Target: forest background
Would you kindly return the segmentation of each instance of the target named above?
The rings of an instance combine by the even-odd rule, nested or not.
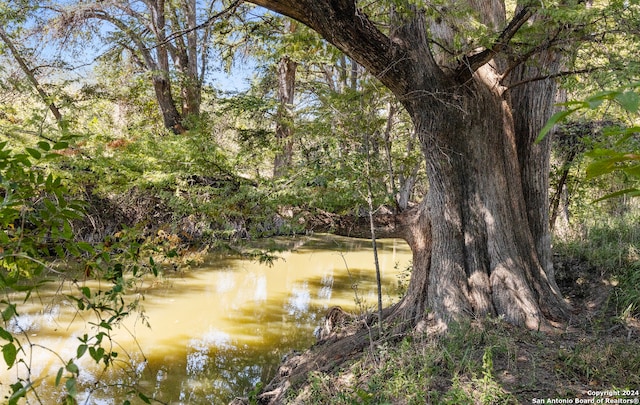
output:
[[[98,362],[111,363],[113,354],[100,349],[110,327],[127,314],[128,303],[119,300],[130,279],[194,263],[206,250],[235,247],[240,240],[328,231],[359,236],[372,236],[355,225],[369,216],[397,214],[417,205],[429,190],[425,161],[409,115],[390,91],[351,58],[332,46],[303,24],[240,1],[35,1],[0,1],[0,160],[1,282],[4,290],[27,291],[50,279],[77,277],[59,264],[79,260],[85,275],[110,280],[114,286],[101,296],[79,285],[78,309],[105,312],[103,330],[79,344],[78,357],[88,353]],[[627,326],[640,312],[640,261],[638,219],[638,106],[638,5],[634,2],[583,2],[549,9],[548,17],[579,28],[581,42],[553,44],[571,58],[564,70],[545,80],[556,80],[561,87],[558,110],[542,132],[553,138],[549,196],[549,217],[557,256],[561,254],[559,277],[572,284],[586,275],[572,269],[582,263],[615,285],[615,300],[602,309],[608,317]],[[1,328],[3,355],[9,368],[16,363],[22,349],[19,338]],[[459,41],[482,44],[492,37],[485,27],[464,26]],[[70,400],[74,399],[76,369],[71,359],[62,366],[57,381],[66,383]],[[385,1],[366,5],[368,14],[380,15],[409,6],[403,2]],[[15,382],[11,402],[30,393],[32,381]],[[0,306],[5,323],[19,310],[17,304],[5,299]],[[258,259],[270,260],[270,252],[253,252]],[[373,393],[353,392],[361,398]]]

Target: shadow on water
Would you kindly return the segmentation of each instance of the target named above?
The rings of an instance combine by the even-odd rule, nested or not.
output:
[[[266,382],[274,375],[283,355],[293,350],[301,350],[314,344],[313,330],[320,324],[328,308],[337,305],[356,313],[376,304],[376,283],[370,241],[329,236],[316,236],[311,238],[262,241],[252,248],[271,249],[277,244],[282,249],[272,266],[252,261],[213,255],[201,266],[187,272],[170,273],[163,282],[146,286],[142,305],[151,327],[146,326],[135,318],[129,319],[114,335],[124,360],[122,369],[104,372],[82,363],[85,389],[82,394],[90,404],[122,403],[131,385],[137,387],[146,395],[171,404],[214,404],[227,403],[236,396],[245,396],[261,381]],[[30,316],[32,339],[41,339],[68,358],[74,357],[72,353],[63,352],[66,345],[75,350],[78,334],[85,333],[86,323],[73,320],[73,313],[61,304],[47,315],[41,300],[24,313]],[[397,298],[397,274],[409,264],[411,257],[410,249],[402,242],[385,239],[378,244],[384,283],[384,298],[387,305]],[[38,369],[44,375],[54,376],[60,364]],[[56,319],[54,328],[45,320],[46,316]],[[99,379],[103,384],[94,384]]]

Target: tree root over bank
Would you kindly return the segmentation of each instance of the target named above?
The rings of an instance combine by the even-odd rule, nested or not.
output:
[[[310,374],[314,372],[331,373],[350,363],[356,361],[368,353],[369,348],[373,353],[380,344],[397,342],[411,332],[410,324],[406,322],[399,323],[398,311],[399,303],[384,310],[384,335],[378,337],[377,314],[371,313],[360,317],[347,313],[339,307],[330,308],[325,316],[323,325],[319,329],[316,335],[318,342],[306,351],[285,356],[274,377],[251,402],[248,398],[236,398],[229,405],[242,405],[256,402],[262,405],[274,405],[286,403],[287,395],[305,385]],[[433,330],[437,329],[433,323]],[[424,321],[420,329],[424,327]]]

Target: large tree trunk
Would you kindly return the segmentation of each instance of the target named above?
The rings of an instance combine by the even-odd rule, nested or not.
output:
[[[548,136],[536,143],[540,131],[554,112],[556,103],[563,101],[564,92],[559,92],[556,81],[542,78],[549,77],[559,73],[564,66],[565,59],[557,49],[543,49],[524,63],[518,64],[508,76],[508,82],[513,86],[508,91],[514,113],[514,122],[518,155],[529,224],[536,246],[536,250],[540,261],[551,282],[555,286],[554,272],[551,251],[551,232],[549,216],[549,186],[550,156],[552,136]],[[542,21],[541,16],[533,19]]]
[[[541,263],[528,215],[510,105],[495,88],[495,84],[480,70],[467,85],[448,95],[447,100],[457,100],[434,107],[433,101],[415,101],[409,104],[425,154],[430,187],[426,202],[430,228],[422,231],[430,234],[432,244],[430,253],[419,246],[411,246],[416,251],[423,251],[424,258],[415,266],[409,292],[403,304],[405,318],[419,321],[428,307],[442,323],[468,316],[502,315],[509,322],[531,328],[545,327],[548,319],[560,319],[565,315],[566,305]]]
[[[443,37],[431,26],[432,36],[427,35],[425,15],[418,12],[408,18],[401,14],[387,37],[360,11],[352,0],[264,0],[254,2],[295,18],[309,25],[381,80],[398,98],[412,117],[426,160],[430,191],[404,235],[414,252],[413,272],[407,295],[394,310],[392,319],[408,321],[408,325],[417,325],[429,310],[441,324],[471,316],[498,315],[512,323],[536,329],[548,327],[550,320],[561,320],[567,315],[568,307],[558,291],[549,268],[550,246],[544,211],[548,208],[546,191],[534,199],[531,194],[547,185],[546,163],[531,165],[536,155],[525,149],[530,140],[519,142],[516,136],[511,100],[501,83],[504,68],[498,58],[516,32],[529,20],[533,11],[525,8],[517,13],[509,24],[504,24],[504,5],[499,1],[472,2],[484,23],[502,30],[493,46],[484,50],[471,52],[458,62],[432,52],[433,37],[448,42],[446,29],[441,31]],[[525,103],[522,99],[517,102],[525,121],[536,102]],[[541,100],[553,98],[552,89],[547,88]],[[548,154],[548,145],[541,145],[540,155]],[[535,101],[530,93],[523,94],[524,100]]]

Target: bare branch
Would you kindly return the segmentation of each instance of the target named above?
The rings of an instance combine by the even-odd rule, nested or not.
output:
[[[166,37],[164,41],[154,45],[155,46],[148,48],[150,49],[164,45],[169,42],[185,34],[208,27],[216,20],[232,12],[244,2],[244,0],[235,0],[232,4],[223,10],[211,16],[204,22],[194,27],[189,28],[174,32],[170,34]]]
[[[525,7],[516,14],[507,26],[501,33],[492,46],[476,54],[469,56],[465,56],[460,63],[455,75],[459,82],[465,82],[470,79],[474,72],[482,66],[489,62],[495,55],[505,49],[510,41],[526,21],[534,14],[530,7]]]
[[[2,26],[0,26],[0,38],[9,49],[12,55],[21,68],[29,81],[33,86],[43,101],[48,107],[55,118],[57,123],[60,128],[63,128],[63,118],[58,108],[49,95],[47,94],[34,74],[34,70],[29,68],[26,61],[22,56],[20,52]]]
[[[511,84],[507,88],[508,91],[516,87],[537,81],[553,79],[555,78],[573,75],[588,74],[605,68],[603,67],[591,67],[593,68],[579,69],[581,70],[564,71],[553,74],[546,75],[533,77]]]

